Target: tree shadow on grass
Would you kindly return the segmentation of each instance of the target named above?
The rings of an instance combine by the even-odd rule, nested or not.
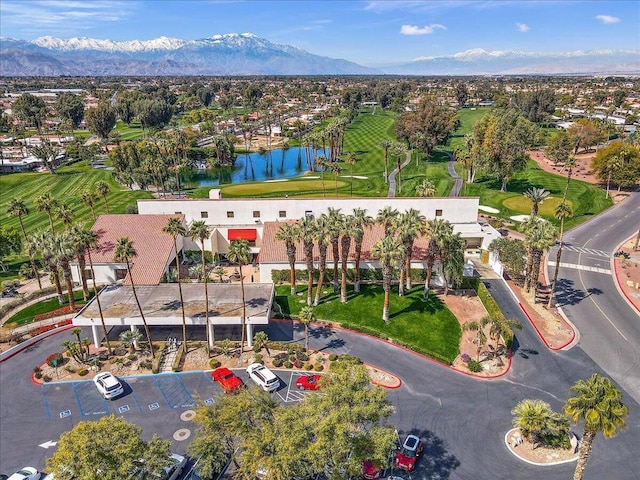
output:
[[[424,446],[422,454],[416,463],[415,478],[425,478],[445,480],[450,478],[453,471],[460,466],[460,461],[451,453],[447,449],[442,439],[441,439],[433,433],[427,430],[422,430],[414,429],[407,433],[418,436],[424,442]]]

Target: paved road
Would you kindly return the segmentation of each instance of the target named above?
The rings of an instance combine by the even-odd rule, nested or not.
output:
[[[450,176],[456,180],[449,195],[451,197],[455,197],[459,196],[463,185],[463,181],[462,177],[460,177],[455,169],[455,159],[453,155],[449,152],[445,150],[437,150],[448,156],[449,160],[447,167]]]
[[[389,175],[388,179],[389,183],[389,189],[387,197],[395,197],[396,191],[396,182],[395,178],[398,173],[398,168],[395,168]],[[406,159],[401,165],[401,169],[405,167],[410,163],[411,159],[412,151],[408,151]]]
[[[640,226],[640,192],[635,192],[624,201],[593,219],[568,232],[564,237],[568,248],[563,248],[557,296],[558,302],[567,316],[581,333],[579,345],[605,372],[619,383],[630,396],[640,403],[640,316],[626,302],[616,288],[611,271],[611,256],[616,246],[636,232]],[[548,278],[553,275],[554,267],[548,267]],[[550,260],[555,260],[556,252],[555,248],[550,255]]]
[[[555,410],[560,410],[574,381],[602,370],[578,347],[566,352],[551,352],[545,348],[502,282],[497,280],[486,282],[508,318],[519,318],[525,328],[517,333],[512,370],[500,380],[478,380],[453,371],[434,362],[372,338],[345,331],[319,327],[311,328],[311,347],[329,352],[350,353],[401,377],[404,385],[388,393],[396,408],[391,420],[400,430],[401,434],[416,433],[426,441],[426,454],[421,459],[413,479],[490,480],[529,480],[543,477],[547,480],[570,479],[573,464],[541,468],[522,463],[510,454],[503,442],[504,435],[511,425],[511,409],[523,398],[539,398],[550,403]],[[55,335],[0,365],[0,416],[2,420],[2,434],[0,438],[0,470],[5,473],[27,464],[41,468],[53,449],[45,450],[39,444],[55,440],[79,421],[95,418],[107,411],[112,411],[142,426],[146,438],[156,431],[162,438],[171,439],[177,430],[192,425],[179,418],[197,396],[204,400],[216,397],[217,389],[203,373],[134,378],[127,381],[132,391],[120,399],[109,403],[101,401],[89,381],[37,387],[28,380],[31,369],[50,353],[59,349],[61,335]],[[629,428],[611,440],[598,439],[587,469],[586,479],[636,480],[640,465],[637,447],[640,443],[640,405],[627,398],[630,409]],[[302,341],[304,331],[299,325],[288,322],[274,322],[269,329],[270,339]],[[285,386],[276,394],[281,401],[296,401],[298,393]],[[186,441],[173,441],[173,450],[182,454],[186,449]],[[292,374],[287,371],[280,376],[288,385]],[[124,404],[130,409],[119,413]]]

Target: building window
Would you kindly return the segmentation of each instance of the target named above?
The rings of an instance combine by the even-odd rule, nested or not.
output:
[[[208,212],[206,211],[202,211],[201,214],[201,218],[208,218]]]
[[[87,280],[91,280],[92,278],[92,272],[91,268],[86,268],[84,272],[85,278]]]
[[[435,212],[435,216],[437,217],[441,217],[442,215],[442,211],[441,209],[437,209]]]
[[[122,280],[126,277],[127,273],[127,269],[116,269],[115,271],[116,281]]]
[[[287,214],[286,215],[286,211],[279,211],[279,217],[282,218],[286,218]]]
[[[177,211],[175,212],[174,213],[174,214],[179,215],[183,214],[182,213],[181,211]]]
[[[253,218],[260,218],[260,211],[253,211]]]
[[[227,218],[234,218],[234,212],[232,211],[227,211]]]
[[[314,216],[313,211],[305,211],[305,217],[310,219],[314,219]]]

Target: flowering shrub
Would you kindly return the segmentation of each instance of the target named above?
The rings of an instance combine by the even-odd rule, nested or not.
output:
[[[47,357],[46,362],[50,367],[55,367],[61,365],[63,361],[63,355],[57,352],[52,354]]]
[[[470,355],[466,353],[463,353],[461,356],[462,361],[465,363],[469,363],[469,362],[471,359]]]
[[[58,316],[77,312],[82,308],[77,306],[74,308],[69,307],[71,306],[66,306],[52,311],[41,314],[35,315],[32,320],[36,321],[51,318]]]
[[[71,319],[68,319],[61,321],[51,325],[48,325],[36,328],[29,333],[31,337],[34,337],[41,334],[59,327],[72,324]]]

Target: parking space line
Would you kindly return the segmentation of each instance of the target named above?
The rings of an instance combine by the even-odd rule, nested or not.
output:
[[[43,384],[41,388],[43,396],[46,414],[48,419],[51,420],[51,416],[50,409],[48,404],[48,400],[46,392],[46,388],[44,384]]]
[[[85,416],[85,413],[82,407],[82,405],[77,391],[76,390],[76,382],[72,383],[72,388],[74,392],[75,397],[80,410],[81,415]]]
[[[187,404],[183,404],[182,407],[188,407],[195,406],[196,403],[193,397],[187,388],[182,380],[179,375],[176,375],[176,377],[182,386],[184,390],[184,391],[191,400],[191,402]]]
[[[196,403],[186,387],[177,374],[163,374],[162,376],[154,380],[157,386],[160,390],[170,408],[182,408],[193,407]],[[166,388],[168,391],[164,392]]]
[[[136,404],[140,412],[142,409],[141,405],[138,400],[136,394],[135,396],[135,391],[130,386],[131,390],[131,393]]]
[[[105,399],[95,389],[92,382],[88,381],[76,382],[73,385],[74,392],[81,412],[83,416],[94,415],[102,415],[110,413],[109,407]],[[81,395],[83,396],[87,396],[86,401],[89,405],[89,407],[94,411],[87,411],[83,408]],[[100,399],[97,403],[92,404],[93,399],[97,394]],[[96,410],[101,407],[102,407],[102,410]]]
[[[161,393],[167,403],[167,405],[173,408],[171,403],[164,392],[160,386],[158,382],[158,378],[154,376],[153,380],[156,385],[156,386]]]

